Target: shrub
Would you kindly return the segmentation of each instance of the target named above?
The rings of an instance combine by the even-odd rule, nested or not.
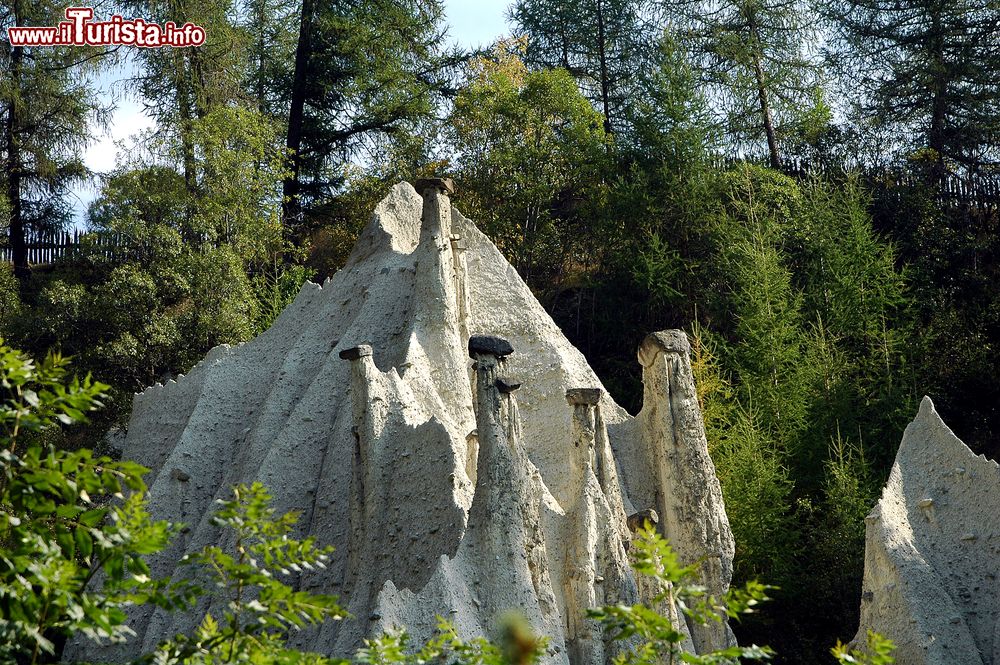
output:
[[[144,508],[142,466],[95,456],[89,450],[65,451],[38,444],[37,436],[49,429],[84,421],[87,413],[98,408],[108,386],[87,378],[69,380],[66,359],[51,353],[41,364],[0,342],[0,572],[0,661],[45,662],[57,656],[57,640],[77,632],[93,639],[123,640],[127,634],[125,607],[152,601],[171,608],[183,600],[184,589],[170,584],[169,580],[151,581],[145,556],[164,547],[174,527],[166,522],[154,522]]]
[[[773,653],[769,648],[756,646],[727,648],[706,654],[694,654],[682,650],[686,635],[670,616],[659,613],[655,608],[665,603],[668,608],[676,606],[687,617],[700,624],[723,621],[727,618],[736,618],[753,611],[755,606],[766,599],[767,586],[752,581],[739,588],[731,588],[723,599],[707,595],[702,587],[690,584],[698,566],[683,567],[666,541],[648,524],[633,543],[633,565],[636,572],[652,579],[661,591],[649,604],[607,606],[589,611],[589,616],[600,621],[612,640],[629,640],[637,637],[637,646],[629,646],[616,660],[617,665],[653,665],[666,662],[670,665],[681,662],[697,665],[736,663],[741,659],[768,660]]]

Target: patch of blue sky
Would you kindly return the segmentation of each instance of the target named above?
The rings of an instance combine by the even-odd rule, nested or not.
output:
[[[154,127],[153,119],[145,113],[142,101],[126,82],[137,75],[134,63],[127,57],[123,64],[103,73],[97,81],[103,103],[114,105],[114,110],[106,128],[92,127],[92,141],[85,151],[84,162],[96,176],[91,182],[79,184],[72,193],[75,225],[83,228],[87,208],[96,197],[99,184],[99,175],[112,171],[121,159],[123,150],[128,151],[140,133]],[[510,0],[445,0],[444,5],[448,28],[448,37],[451,42],[467,48],[485,47],[510,32],[507,16]]]

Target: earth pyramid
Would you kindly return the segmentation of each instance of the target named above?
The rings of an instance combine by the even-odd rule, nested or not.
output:
[[[683,331],[650,334],[637,350],[645,387],[643,409],[633,418],[612,400],[582,355],[567,340],[495,246],[449,203],[450,180],[432,179],[396,185],[376,209],[345,267],[321,286],[308,283],[270,329],[245,345],[215,347],[189,374],[136,395],[133,414],[122,444],[124,455],[151,467],[149,495],[154,516],[188,525],[154,564],[154,572],[171,575],[182,556],[223,538],[210,520],[216,499],[230,496],[234,484],[261,481],[269,488],[278,511],[300,511],[299,536],[311,535],[337,548],[331,566],[292,578],[298,588],[338,594],[353,618],[297,635],[292,644],[320,653],[346,656],[371,634],[405,626],[417,644],[432,634],[438,614],[452,621],[463,638],[490,634],[503,614],[516,607],[549,642],[544,662],[595,665],[610,662],[615,650],[585,613],[590,606],[635,601],[651,593],[629,568],[630,526],[652,517],[686,564],[700,562],[700,582],[713,594],[725,593],[731,579],[734,544],[704,432]],[[222,614],[207,601],[179,615],[144,609],[129,618],[136,635],[128,644],[99,649],[78,643],[70,647],[73,657],[120,662],[152,650],[160,640],[193,630],[207,611]],[[727,625],[686,627],[689,648],[701,653],[735,643]]]
[[[908,665],[1000,665],[1000,476],[998,462],[973,453],[943,422],[929,397],[924,397],[916,417],[907,427],[880,501],[866,518],[865,568],[861,604],[861,626],[854,642],[863,644],[870,629],[894,640],[896,662]]]

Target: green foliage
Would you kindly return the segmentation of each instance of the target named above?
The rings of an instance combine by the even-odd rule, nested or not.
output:
[[[375,164],[380,169],[393,155],[406,154],[411,160],[426,163],[428,147],[418,138],[428,132],[436,136],[437,126],[430,126],[444,94],[451,94],[453,70],[466,57],[457,49],[446,45],[443,4],[438,0],[400,0],[388,3],[377,0],[363,0],[349,3],[303,3],[315,10],[305,19],[311,27],[310,38],[301,63],[286,63],[285,78],[278,91],[288,99],[300,91],[304,99],[299,162],[302,200],[321,214],[344,183],[345,167],[349,162]],[[295,79],[292,71],[303,64],[305,76]]]
[[[809,97],[818,82],[819,64],[813,55],[818,32],[809,3],[772,0],[731,0],[715,3],[698,0],[667,0],[664,4],[677,24],[679,35],[691,44],[691,60],[716,103],[714,109],[727,133],[730,144],[760,154],[765,138],[775,139],[776,145],[769,146],[773,164],[781,155],[778,145],[784,137],[799,128],[802,108],[811,106]]]
[[[119,389],[135,393],[172,372],[186,371],[210,348],[221,343],[237,343],[248,339],[255,330],[256,307],[249,278],[237,253],[227,246],[196,251],[182,245],[176,233],[167,230],[151,236],[174,241],[149,253],[148,260],[101,266],[100,258],[63,266],[41,290],[33,306],[19,318],[15,331],[41,348],[57,346],[77,357],[80,366],[110,378]]]
[[[791,571],[800,536],[794,514],[794,482],[789,471],[786,455],[761,425],[759,415],[747,407],[737,407],[729,421],[716,432],[717,442],[712,448],[737,548],[735,564],[737,579],[765,578],[787,584],[787,577]]]
[[[0,156],[5,166],[0,186],[5,198],[3,228],[18,233],[30,228],[47,229],[57,228],[70,218],[71,207],[68,200],[72,187],[87,178],[87,170],[83,162],[83,150],[91,139],[91,120],[101,120],[102,106],[90,76],[100,62],[110,55],[110,49],[69,47],[11,47],[8,42],[0,57],[0,111],[6,139],[0,142]],[[47,0],[7,3],[0,10],[0,31],[12,26],[49,26],[65,19],[64,4]]]
[[[7,330],[20,311],[21,305],[18,283],[13,273],[12,266],[8,264],[0,264],[0,334]]]
[[[253,109],[224,107],[217,109],[192,123],[191,138],[199,148],[199,181],[193,204],[194,215],[189,230],[199,234],[202,240],[209,243],[222,241],[231,246],[244,262],[253,263],[265,260],[281,241],[280,217],[281,197],[279,184],[285,173],[285,153],[279,146],[278,126]]]
[[[685,616],[701,624],[723,621],[753,612],[756,605],[767,599],[768,586],[749,581],[743,588],[730,588],[723,599],[706,595],[703,588],[690,584],[691,577],[695,574],[696,566],[682,567],[675,553],[653,527],[646,525],[633,543],[632,558],[635,571],[652,579],[662,590],[650,604],[607,606],[589,611],[589,616],[600,621],[612,640],[638,639],[637,646],[630,646],[614,660],[619,665],[649,665],[680,662],[703,665],[730,663],[738,663],[740,659],[769,660],[773,652],[767,647],[733,647],[706,654],[695,654],[684,651],[682,645],[685,635],[669,614],[665,616],[653,608],[662,604],[680,609]]]
[[[95,241],[36,284],[37,291],[10,326],[12,334],[34,349],[60,348],[76,357],[79,365],[111,380],[116,389],[112,402],[121,409],[128,409],[128,394],[190,368],[214,345],[243,342],[269,325],[305,279],[307,273],[276,259],[285,249],[279,224],[280,182],[285,170],[276,127],[254,111],[241,108],[218,108],[191,122],[185,135],[199,147],[194,163],[196,187],[185,180],[183,146],[169,137],[153,142],[149,153],[141,152],[105,179],[100,197],[90,207],[91,228],[120,238],[113,250]],[[153,155],[176,150],[175,168],[161,164]],[[122,418],[122,410],[112,409],[106,416]]]
[[[0,337],[0,388],[4,399],[0,406],[0,425],[3,429],[4,448],[13,452],[17,450],[20,437],[27,432],[39,432],[51,427],[57,422],[67,425],[84,420],[86,412],[95,410],[101,406],[100,400],[109,386],[92,381],[88,375],[82,382],[78,378],[68,379],[67,360],[57,353],[50,354],[39,364],[28,356],[6,345]]]
[[[629,121],[634,115],[633,107],[641,97],[639,85],[650,70],[653,53],[648,44],[655,42],[659,30],[646,19],[653,5],[646,0],[518,0],[510,7],[510,18],[517,28],[517,34],[527,38],[526,61],[536,70],[560,68],[572,74],[583,95],[604,115],[604,127],[609,135],[630,134]]]
[[[254,325],[255,332],[260,333],[267,329],[287,306],[293,302],[303,284],[315,275],[315,270],[300,265],[284,265],[276,260],[271,265],[264,268],[250,279],[256,305]]]
[[[678,252],[662,240],[659,235],[654,234],[649,237],[647,246],[637,254],[635,263],[632,267],[632,278],[649,292],[651,300],[655,303],[661,299],[672,300],[678,300],[682,295],[675,287],[680,273],[685,267]]]
[[[793,181],[782,176],[761,170],[755,172],[747,167],[725,175],[723,185],[728,191],[716,222],[723,277],[729,289],[726,305],[736,323],[731,333],[734,343],[728,349],[728,363],[742,380],[738,387],[744,402],[757,413],[759,426],[785,450],[793,446],[795,436],[807,423],[811,364],[802,362],[805,341],[802,331],[801,295],[792,283],[793,275],[782,250],[782,232],[798,215],[801,194]]]
[[[852,108],[859,123],[891,132],[892,141],[880,141],[872,152],[877,155],[891,151],[897,154],[921,153],[931,167],[930,185],[940,187],[939,177],[949,170],[967,169],[973,172],[996,165],[999,158],[995,136],[1000,119],[996,111],[1000,96],[1000,83],[988,73],[1000,65],[1000,50],[997,39],[1000,11],[994,3],[981,0],[917,1],[900,4],[887,0],[841,0],[824,4],[824,12],[833,20],[835,30],[830,43],[835,46],[840,73],[854,92]]]
[[[718,130],[704,95],[697,72],[690,61],[691,55],[678,35],[667,29],[661,36],[658,50],[652,51],[651,71],[641,82],[642,93],[630,103],[631,123],[634,128],[634,150],[642,161],[653,160],[650,168],[683,176],[683,172],[707,158],[709,149],[718,139]]]
[[[831,649],[831,653],[841,665],[891,665],[896,662],[892,654],[895,648],[892,641],[870,630],[867,635],[867,650],[854,650],[838,641],[837,645]]]
[[[234,541],[231,551],[215,545],[207,546],[196,554],[186,556],[183,562],[195,566],[210,577],[217,597],[227,601],[225,615],[218,620],[208,614],[194,635],[181,636],[161,646],[150,658],[153,662],[192,665],[238,662],[261,663],[319,663],[328,661],[312,654],[301,654],[284,646],[287,631],[345,617],[335,596],[298,591],[279,579],[302,571],[325,567],[333,548],[317,546],[314,539],[297,540],[289,537],[298,518],[294,512],[278,516],[270,504],[271,497],[259,482],[249,486],[240,485],[233,489],[233,499],[221,501],[212,522],[233,535]]]
[[[94,456],[89,450],[64,451],[32,443],[32,436],[54,427],[81,422],[87,413],[98,408],[107,386],[90,380],[68,380],[66,360],[53,354],[39,364],[0,342],[0,423],[2,427],[0,459],[0,658],[35,663],[52,659],[57,637],[81,634],[91,639],[124,640],[127,636],[125,607],[150,602],[174,608],[192,593],[189,588],[165,580],[151,581],[144,557],[165,547],[174,527],[166,522],[154,522],[144,508],[142,475],[147,470],[135,463]]]
[[[436,635],[418,650],[412,650],[409,645],[409,637],[405,632],[385,634],[374,639],[365,641],[365,646],[357,652],[353,662],[363,665],[423,665],[427,663],[459,663],[463,665],[531,665],[537,662],[544,650],[546,640],[535,637],[524,620],[515,613],[503,619],[500,638],[494,642],[481,638],[462,640],[449,622],[440,619]]]
[[[528,71],[520,58],[520,42],[497,44],[491,58],[478,58],[471,64],[470,81],[455,100],[455,108],[450,120],[460,193],[455,202],[474,218],[531,284],[537,274],[552,275],[561,272],[566,262],[576,259],[581,244],[589,243],[586,214],[593,201],[601,197],[600,171],[607,148],[601,117],[578,91],[572,78],[563,70]]]

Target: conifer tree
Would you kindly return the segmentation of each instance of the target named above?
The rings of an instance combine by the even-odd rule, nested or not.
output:
[[[826,7],[837,28],[837,53],[850,88],[861,92],[856,109],[862,122],[891,129],[895,148],[911,151],[925,147],[934,177],[939,178],[948,170],[976,171],[1000,163],[1000,145],[996,142],[1000,124],[1000,80],[995,73],[1000,69],[1000,6],[990,0],[919,0],[902,3],[891,0],[837,0]]]
[[[298,41],[292,70],[285,74],[289,83],[285,91],[288,104],[286,146],[291,156],[290,173],[283,183],[285,223],[294,226],[303,222],[303,208],[329,199],[344,182],[344,167],[351,159],[368,157],[377,151],[380,139],[408,133],[422,120],[431,117],[442,94],[451,93],[450,70],[465,58],[458,50],[446,48],[442,5],[439,0],[351,0],[323,4],[310,0],[302,0]]]
[[[708,86],[737,148],[753,147],[762,137],[765,141],[771,167],[780,167],[782,134],[799,121],[800,113],[814,104],[813,92],[818,83],[818,67],[809,50],[815,47],[816,31],[809,7],[803,0],[662,0],[658,3],[668,20],[677,24],[680,31],[679,37],[690,43],[694,59],[702,78]]]
[[[108,54],[108,50],[76,47],[36,47],[14,46],[6,38],[6,28],[17,26],[53,26],[63,18],[64,4],[48,1],[14,0],[0,7],[0,29],[5,37],[0,43],[0,115],[2,136],[0,154],[3,164],[3,192],[8,203],[9,237],[16,276],[23,278],[28,275],[26,235],[31,229],[56,229],[70,220],[71,208],[67,198],[71,186],[86,177],[87,171],[81,158],[89,135],[88,120],[95,118],[100,106],[83,70],[96,66]]]
[[[525,61],[531,67],[560,67],[566,69],[576,80],[584,94],[604,114],[604,127],[606,134],[619,133],[627,127],[630,106],[635,102],[636,85],[650,68],[650,56],[655,54],[656,29],[648,21],[649,3],[645,0],[517,0],[509,12],[518,32],[529,38]]]
[[[243,86],[248,66],[248,47],[246,34],[234,23],[235,5],[233,0],[139,0],[130,6],[136,14],[161,24],[170,21],[181,24],[189,21],[204,28],[206,33],[205,43],[200,46],[182,48],[140,49],[142,70],[140,86],[147,113],[157,120],[160,130],[176,137],[181,149],[184,180],[190,194],[195,195],[198,189],[197,147],[194,134],[195,123],[215,109],[229,105],[247,103]]]

